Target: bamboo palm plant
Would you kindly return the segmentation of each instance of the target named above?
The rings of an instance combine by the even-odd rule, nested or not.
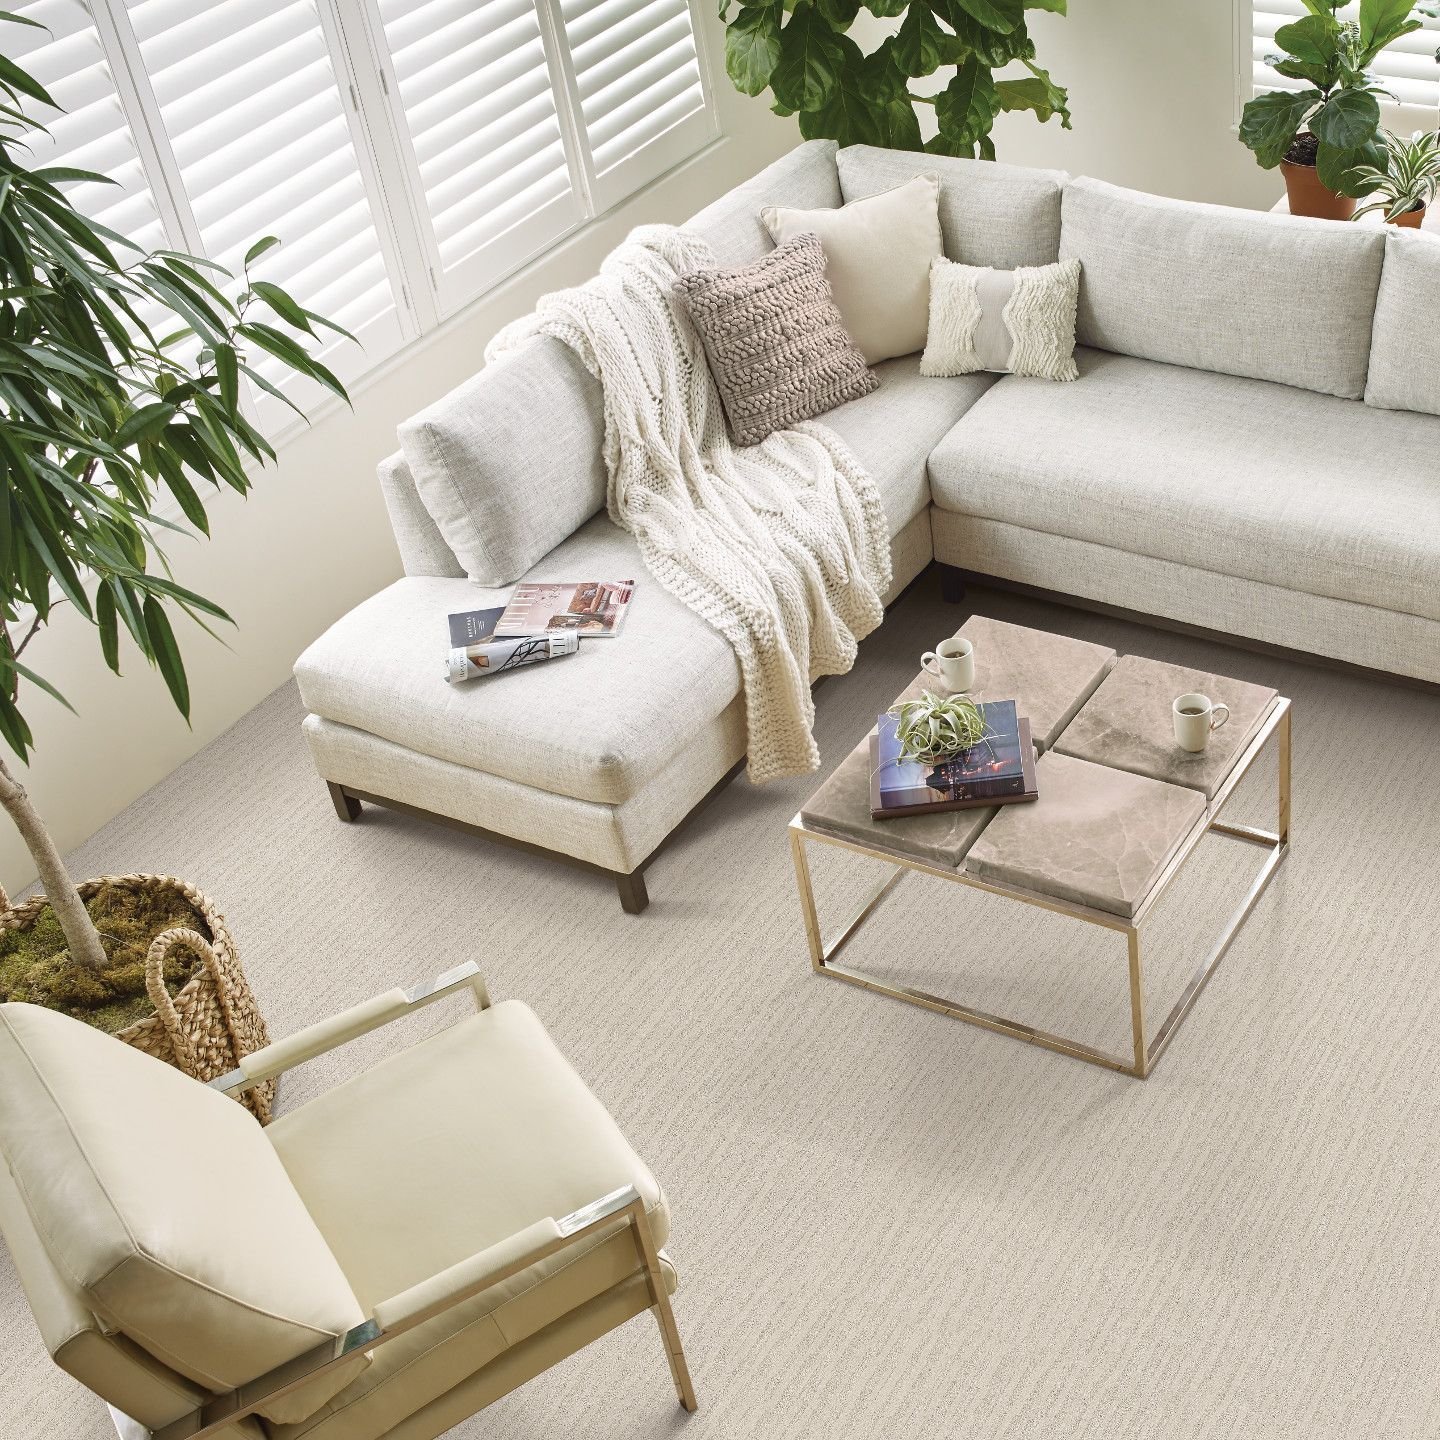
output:
[[[28,762],[34,742],[25,701],[39,691],[69,703],[24,657],[60,605],[68,605],[94,627],[105,665],[120,674],[123,636],[159,671],[177,708],[188,720],[192,698],[172,618],[184,614],[205,628],[230,619],[219,606],[175,581],[160,543],[163,532],[209,534],[205,491],[250,489],[249,468],[275,460],[275,451],[246,416],[241,390],[245,383],[292,403],[251,361],[261,352],[346,399],[340,380],[316,358],[321,330],[344,332],[250,270],[279,241],[267,236],[249,247],[240,279],[208,260],[173,251],[142,252],[124,237],[78,212],[62,186],[106,178],[76,169],[27,167],[28,139],[45,128],[25,112],[27,104],[58,110],[47,90],[15,62],[0,55],[0,549],[0,736],[19,759]],[[0,801],[25,841],[74,963],[100,969],[105,950],[48,829],[10,766],[0,757]],[[36,25],[34,20],[0,11],[7,24]],[[188,526],[165,518],[173,500]]]

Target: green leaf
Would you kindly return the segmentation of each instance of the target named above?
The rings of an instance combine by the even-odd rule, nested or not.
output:
[[[238,409],[238,356],[234,346],[227,344],[214,346],[214,355],[222,402],[228,410]]]
[[[1309,120],[1309,128],[1322,144],[1341,150],[1356,149],[1375,137],[1380,123],[1379,105],[1374,95],[1363,91],[1347,89],[1334,93]]]
[[[313,336],[314,332],[305,311],[280,287],[268,282],[258,280],[251,283],[251,289],[269,304],[278,315],[289,324]]]
[[[871,13],[880,18],[892,18],[903,14],[912,0],[864,0],[865,6]]]
[[[0,733],[10,747],[22,761],[27,761],[33,745],[33,737],[28,725],[11,698],[8,686],[0,686]]]
[[[279,238],[275,236],[266,236],[252,244],[246,252],[243,258],[243,264],[246,268],[262,255],[281,243]]]
[[[163,402],[155,402],[141,407],[129,416],[116,433],[114,443],[117,448],[123,448],[140,440],[149,438],[162,429],[176,413],[176,406]]]
[[[96,621],[103,657],[109,669],[118,675],[120,671],[119,660],[117,615],[114,595],[108,583],[102,583],[96,593]]]
[[[936,112],[940,136],[950,143],[959,146],[972,146],[984,135],[988,134],[1000,109],[1000,99],[991,71],[977,57],[972,57],[961,66],[944,91],[937,97]]]
[[[1047,72],[1032,66],[1034,72],[1030,78],[998,81],[996,87],[1002,111],[1030,110],[1043,124],[1058,114],[1061,118],[1063,128],[1070,128],[1067,91],[1052,82]]]
[[[1300,92],[1275,91],[1256,96],[1245,105],[1239,129],[1240,139],[1255,155],[1262,168],[1273,169],[1280,163],[1306,118],[1322,97],[1318,89],[1308,89]]]
[[[893,40],[892,52],[894,63],[902,75],[915,78],[930,75],[943,63],[946,37],[929,9],[922,3],[914,3],[910,8]]]
[[[1365,49],[1381,48],[1402,34],[1421,27],[1419,21],[1410,22],[1415,0],[1361,0],[1359,15],[1360,42]]]
[[[838,84],[839,73],[847,57],[842,41],[811,3],[803,3],[793,14],[781,33],[781,55],[769,81],[776,98],[783,105],[795,111],[817,111],[829,101]]]
[[[0,55],[0,81],[8,87],[40,102],[54,109],[61,109],[45,89],[30,75],[7,57]]]
[[[1274,37],[1277,44],[1284,51],[1309,64],[1332,71],[1338,62],[1340,41],[1342,33],[1341,26],[1334,19],[1312,14],[1278,28]]]
[[[883,146],[886,142],[886,130],[880,108],[872,101],[865,85],[862,65],[841,68],[828,101],[817,110],[800,112],[799,129],[806,139],[825,138],[835,139],[842,146],[860,144]]]
[[[1046,11],[1063,15],[1067,15],[1067,0],[1025,0],[1025,8]]]
[[[1317,177],[1323,185],[1335,192],[1358,198],[1372,193],[1377,189],[1380,182],[1371,176],[1352,174],[1358,168],[1368,168],[1384,176],[1387,164],[1387,157],[1384,145],[1373,137],[1369,142],[1351,149],[1338,149],[1322,142],[1317,148],[1316,161]]]
[[[776,3],[743,8],[728,26],[726,33],[725,61],[727,74],[731,81],[743,95],[759,95],[767,86],[781,55],[780,29],[783,10],[781,4]]]
[[[1267,62],[1278,73],[1288,78],[1299,79],[1318,87],[1328,87],[1332,78],[1328,67],[1292,58],[1285,58],[1277,54],[1267,57]]]
[[[44,691],[73,714],[77,713],[74,707],[54,685],[34,671],[17,660],[12,660],[12,664],[15,672]]]
[[[957,0],[958,4],[982,25],[991,30],[1004,34],[1011,32],[1023,23],[1024,0]]]
[[[190,693],[184,665],[167,615],[160,600],[152,595],[145,598],[142,611],[145,629],[149,641],[148,656],[159,669],[176,707],[188,722],[190,714]]]
[[[988,28],[967,11],[959,0],[932,0],[932,7],[940,18],[955,32],[950,50],[946,57],[947,63],[961,63],[972,53],[993,69],[999,68],[1013,60],[1033,58],[1034,46],[1029,36],[1022,12],[1020,23],[1005,33]]]
[[[820,13],[836,31],[844,31],[853,23],[860,8],[860,0],[813,0]]]

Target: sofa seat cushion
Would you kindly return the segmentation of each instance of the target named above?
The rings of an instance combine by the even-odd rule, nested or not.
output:
[[[365,1311],[547,1217],[557,1220],[625,1186],[633,1186],[645,1204],[658,1246],[670,1229],[666,1201],[653,1176],[525,1004],[507,1000],[397,1054],[274,1122],[266,1133],[298,1192],[325,1234]],[[642,1271],[632,1232],[619,1221],[615,1228],[556,1253],[375,1350],[371,1367],[304,1424],[276,1430],[277,1440],[344,1440],[388,1434],[392,1427],[514,1345]]]
[[[925,462],[935,445],[996,381],[995,375],[981,374],[942,378],[921,376],[919,354],[889,360],[873,367],[881,385],[874,392],[846,403],[821,416],[818,422],[842,437],[877,484],[892,538],[929,504],[930,494]]]
[[[333,625],[295,663],[301,696],[311,712],[434,757],[580,800],[619,805],[636,793],[678,753],[698,726],[718,716],[740,691],[739,666],[725,638],[648,576],[633,538],[598,515],[550,554],[526,578],[534,580],[636,580],[636,594],[618,637],[582,641],[578,653],[502,675],[451,687],[444,679],[448,613],[504,605],[511,592],[453,579],[408,576],[372,597]]]
[[[1081,380],[1066,387],[1012,376],[1002,379],[937,446],[929,465],[935,504],[942,510],[1032,529],[1292,590],[1440,620],[1440,423],[1430,417],[1394,412],[1262,381],[1242,379],[1082,349],[1077,352]]]

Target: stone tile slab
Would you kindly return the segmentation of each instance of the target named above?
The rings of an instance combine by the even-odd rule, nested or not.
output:
[[[974,615],[954,633],[970,640],[975,648],[976,683],[969,697],[978,701],[1016,699],[1018,714],[1030,719],[1033,744],[1041,751],[1047,751],[1115,664],[1116,652],[1109,647]],[[941,689],[940,681],[923,670],[898,700],[915,698],[922,689]]]
[[[1041,757],[1037,767],[1037,801],[1002,807],[971,849],[964,863],[965,872],[982,879],[1009,884],[1127,917],[1133,915],[1180,844],[1204,812],[1205,802],[1197,791],[1052,752]]]
[[[1058,738],[1054,748],[1061,753],[1199,791],[1207,800],[1213,797],[1260,726],[1278,693],[1275,689],[1137,656],[1122,657]],[[1172,704],[1179,694],[1200,692],[1231,707],[1230,721],[1215,731],[1206,750],[1197,754],[1183,750],[1174,739]]]
[[[939,866],[956,868],[995,812],[993,808],[969,808],[876,821],[870,814],[870,742],[868,734],[810,799],[801,812],[806,824],[868,847],[897,851]]]

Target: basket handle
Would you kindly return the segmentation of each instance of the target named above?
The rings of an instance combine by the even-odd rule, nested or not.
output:
[[[164,979],[164,963],[169,951],[177,945],[187,945],[196,952],[215,983],[218,992],[224,997],[225,986],[218,959],[211,945],[197,932],[190,928],[176,927],[164,931],[153,940],[146,958],[145,979],[147,994],[168,1035],[178,1060],[192,1072],[197,1062],[190,1040],[185,1033]]]

